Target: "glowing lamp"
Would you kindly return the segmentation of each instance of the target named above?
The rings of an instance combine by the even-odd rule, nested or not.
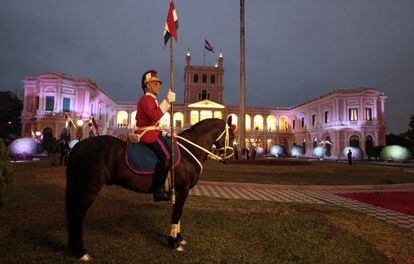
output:
[[[79,127],[83,126],[83,121],[84,120],[80,119],[78,120],[77,121],[77,126]]]
[[[360,149],[355,147],[348,146],[344,148],[342,152],[345,157],[347,157],[347,155],[349,151],[350,149],[352,153],[352,158],[355,160],[361,160],[362,158],[362,153]]]
[[[9,148],[9,155],[13,157],[26,158],[30,156],[35,155],[37,152],[37,144],[36,140],[30,137],[25,137],[27,138],[22,138],[14,140],[10,145]]]
[[[291,152],[291,156],[298,157],[303,155],[303,151],[302,147],[295,145],[293,147],[292,145]]]
[[[41,132],[40,131],[36,131],[35,134],[36,138],[37,137],[41,136]]]
[[[264,148],[262,147],[257,147],[255,148],[256,154],[260,154],[258,155],[264,154]]]
[[[319,147],[315,147],[312,152],[312,155],[317,158],[323,158],[323,157],[325,154],[325,149],[323,147],[317,146]]]
[[[283,146],[279,145],[273,145],[270,149],[270,153],[272,156],[276,156],[277,157],[285,155],[285,150]]]
[[[383,160],[394,161],[405,161],[409,160],[411,156],[409,150],[401,146],[396,145],[392,145],[386,147],[381,151],[380,156]]]
[[[69,145],[70,150],[71,149],[80,141],[78,139],[74,139],[70,141],[69,141],[68,145]]]

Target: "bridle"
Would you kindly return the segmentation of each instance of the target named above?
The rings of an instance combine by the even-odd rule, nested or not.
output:
[[[225,141],[224,146],[217,150],[224,150],[224,153],[219,156],[210,151],[203,147],[185,138],[178,135],[174,135],[174,137],[183,141],[199,149],[208,154],[208,158],[209,157],[214,160],[223,162],[233,156],[234,152],[233,148],[230,145],[229,127],[226,123],[224,131],[218,136],[218,137],[214,142],[214,144],[224,136],[225,136],[224,141]],[[177,144],[183,149],[190,154],[191,157],[197,162],[200,167],[200,174],[201,176],[203,170],[203,166],[196,156],[181,143],[177,141]],[[231,154],[230,155],[226,155],[227,150],[231,150]]]

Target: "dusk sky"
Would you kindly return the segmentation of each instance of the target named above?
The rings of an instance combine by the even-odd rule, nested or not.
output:
[[[386,104],[386,120],[389,127],[387,132],[400,133],[408,129],[409,115],[414,113],[414,0],[260,0],[252,1],[246,0],[246,60],[247,106],[292,106],[337,89],[371,87],[384,91],[388,98]],[[0,0],[0,90],[15,91],[22,88],[21,80],[26,76],[32,76],[47,72],[60,72],[72,76],[87,77],[93,80],[116,101],[136,101],[141,94],[140,81],[143,72],[152,68],[158,70],[161,78],[166,81],[162,93],[166,94],[169,75],[169,49],[164,47],[162,35],[169,6],[168,0]],[[178,103],[183,102],[183,79],[186,48],[191,48],[192,64],[203,64],[204,38],[208,39],[216,51],[222,50],[224,57],[224,103],[235,105],[239,103],[240,72],[239,11],[240,0],[176,0],[175,4],[179,20],[178,39],[175,51],[175,87]],[[214,65],[217,55],[206,51],[206,65]]]

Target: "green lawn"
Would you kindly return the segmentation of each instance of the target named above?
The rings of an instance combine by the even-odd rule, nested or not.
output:
[[[346,185],[371,184],[414,183],[414,173],[403,172],[403,168],[399,167],[365,164],[355,164],[351,166],[345,163],[325,162],[312,162],[308,165],[291,166],[279,165],[268,166],[266,165],[255,165],[225,164],[211,160],[206,163],[204,171],[200,180],[213,181],[244,182],[289,185]]]
[[[116,187],[105,187],[92,207],[87,218],[85,230],[85,243],[96,263],[130,263],[153,262],[174,263],[237,262],[284,263],[288,262],[303,263],[414,263],[414,233],[360,213],[333,206],[232,200],[190,196],[182,221],[182,231],[189,243],[183,252],[172,251],[167,246],[165,236],[168,232],[171,205],[167,203],[153,203],[150,195],[141,195]],[[21,164],[16,166],[16,185],[7,205],[0,210],[0,263],[65,263],[74,261],[66,255],[65,249],[66,235],[63,206],[65,180],[63,168],[55,169],[46,168],[42,165]]]

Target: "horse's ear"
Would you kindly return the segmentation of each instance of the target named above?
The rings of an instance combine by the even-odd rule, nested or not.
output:
[[[227,123],[229,127],[230,126],[232,125],[232,117],[230,114],[227,119]]]

